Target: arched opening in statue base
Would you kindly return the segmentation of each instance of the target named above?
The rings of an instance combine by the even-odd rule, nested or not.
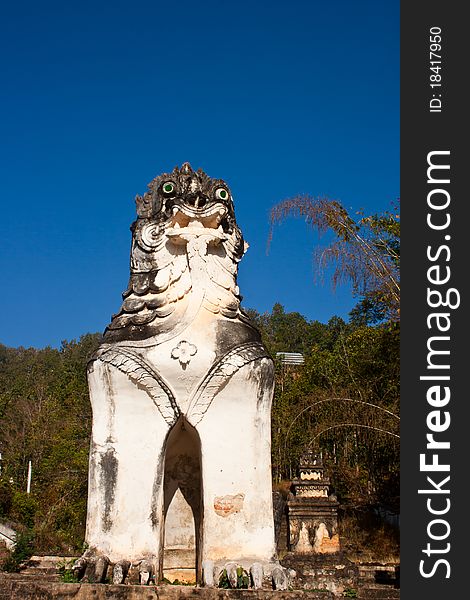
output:
[[[202,528],[201,448],[198,432],[181,416],[168,435],[165,460],[164,481],[164,519],[163,548],[160,578],[172,582],[177,580],[181,583],[195,583],[201,579],[200,540]]]

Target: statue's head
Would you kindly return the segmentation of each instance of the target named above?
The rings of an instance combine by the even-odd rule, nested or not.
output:
[[[173,224],[186,225],[191,221],[196,220],[206,227],[215,228],[222,224],[224,231],[229,231],[233,226],[235,218],[230,189],[222,179],[212,179],[201,170],[194,171],[188,163],[184,163],[180,169],[177,165],[171,173],[165,173],[157,177],[149,184],[147,192],[142,196],[136,196],[137,213],[140,218],[153,219],[164,221],[172,220]]]
[[[134,241],[132,268],[138,270],[154,269],[157,265],[150,264],[148,254],[160,246],[163,241],[179,245],[188,243],[188,236],[197,235],[204,228],[206,241],[213,246],[225,241],[231,236],[237,244],[233,251],[237,259],[241,258],[245,249],[241,233],[236,224],[232,196],[228,186],[222,179],[212,179],[201,170],[194,171],[188,163],[184,163],[181,168],[177,167],[170,173],[165,173],[155,178],[148,186],[148,191],[142,196],[136,196],[137,219],[132,226]]]
[[[136,197],[137,219],[132,225],[131,271],[128,289],[123,293],[124,301],[119,313],[114,315],[105,335],[109,339],[144,338],[170,327],[169,317],[182,322],[191,316],[192,309],[202,303],[205,309],[235,319],[239,314],[240,295],[236,281],[237,265],[247,247],[236,223],[232,198],[228,185],[222,179],[212,179],[201,170],[194,171],[187,162],[170,173],[165,173],[152,180],[144,194]]]
[[[194,171],[188,163],[184,163],[181,168],[177,167],[170,173],[165,173],[155,178],[148,186],[148,191],[142,196],[136,196],[137,219],[132,228],[135,240],[143,250],[151,250],[163,233],[175,243],[187,243],[187,233],[197,232],[197,228],[205,228],[211,242],[216,244],[230,236],[237,229],[231,192],[227,184],[222,179],[213,179],[201,170]],[[240,258],[243,253],[243,245],[236,248]],[[241,233],[237,230],[237,237],[241,240]]]

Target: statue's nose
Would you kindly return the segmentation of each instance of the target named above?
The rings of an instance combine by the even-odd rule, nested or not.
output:
[[[207,199],[201,192],[200,184],[196,177],[191,177],[188,183],[186,198],[186,202],[191,206],[197,209],[201,207],[206,203]]]
[[[203,208],[206,204],[208,200],[206,196],[202,194],[198,193],[194,193],[196,194],[191,195],[187,198],[187,202],[188,204],[196,209],[201,208]]]

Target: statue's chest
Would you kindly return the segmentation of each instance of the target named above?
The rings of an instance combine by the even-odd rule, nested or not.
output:
[[[154,367],[167,383],[173,392],[177,404],[182,413],[186,413],[191,396],[215,363],[217,355],[217,329],[216,322],[213,318],[199,319],[177,336],[154,347],[142,349],[141,353],[146,362]]]

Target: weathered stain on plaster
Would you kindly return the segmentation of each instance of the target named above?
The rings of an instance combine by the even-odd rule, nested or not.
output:
[[[260,361],[256,361],[255,365],[255,369],[252,373],[253,380],[258,383],[258,392],[257,407],[259,412],[262,405],[267,402],[271,403],[271,393],[266,394],[267,390],[271,390],[273,386],[274,374],[274,364],[272,360],[262,360]]]
[[[153,528],[156,529],[159,527],[160,521],[160,515],[161,511],[160,504],[158,500],[159,496],[159,491],[162,485],[163,475],[163,463],[164,459],[165,449],[163,448],[159,454],[158,462],[153,484],[152,492],[151,507],[150,518]]]
[[[243,508],[243,504],[245,496],[242,492],[235,495],[218,496],[214,498],[214,509],[217,515],[222,517],[226,517],[229,515],[240,512]]]
[[[111,514],[114,501],[118,467],[118,461],[115,455],[114,449],[110,448],[100,456],[100,482],[101,486],[104,491],[103,531],[109,531],[112,525]]]

